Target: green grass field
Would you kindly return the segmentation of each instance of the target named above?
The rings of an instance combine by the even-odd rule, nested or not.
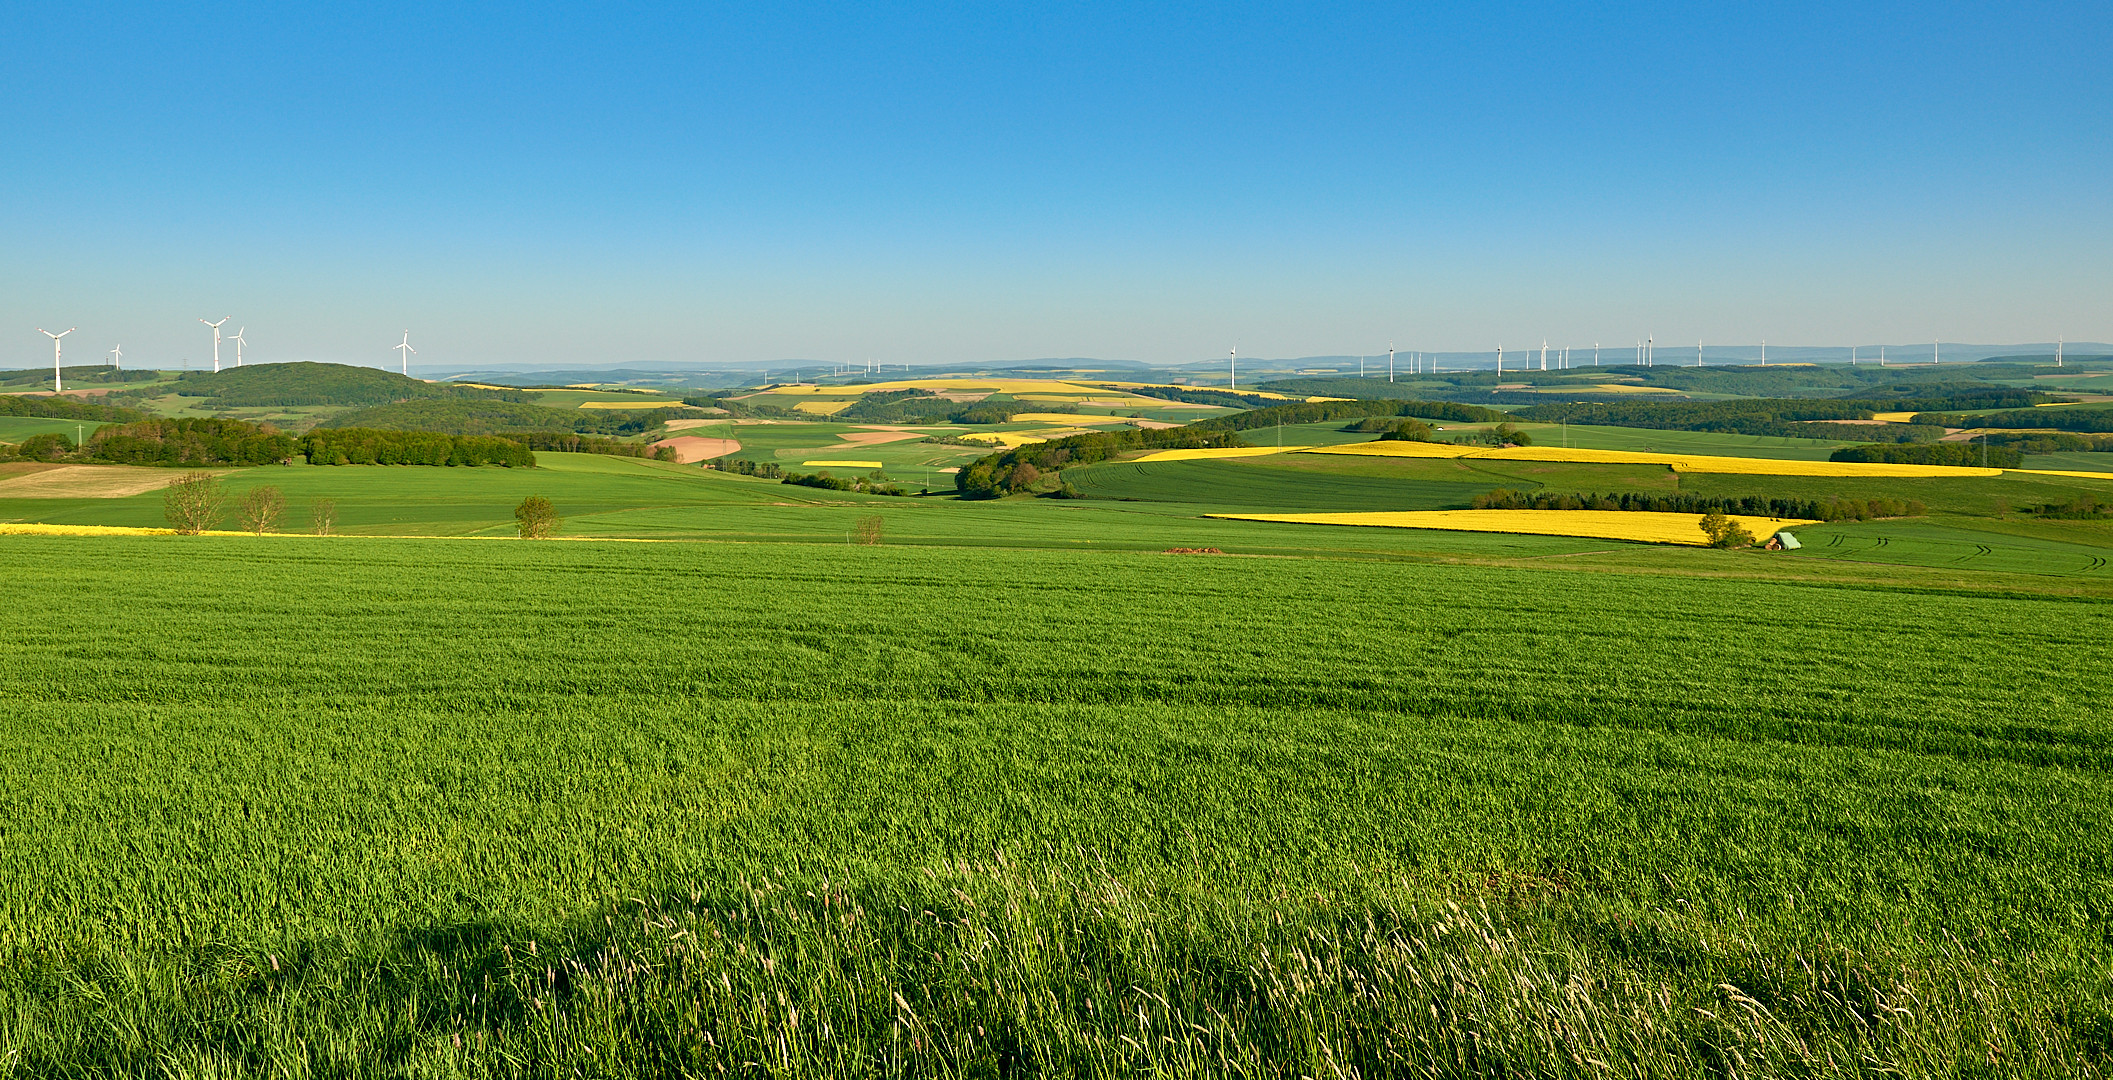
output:
[[[17,443],[34,435],[50,433],[64,434],[69,440],[80,440],[104,425],[100,422],[34,417],[0,416],[0,442]]]
[[[2109,727],[2090,690],[2108,677],[2102,603],[1730,580],[1501,567],[1024,550],[326,540],[3,538],[11,568],[40,585],[20,633],[0,642],[0,950],[0,1061],[19,1075],[509,1075],[1173,1073],[1179,1074],[1767,1075],[2092,1073],[2108,1064]]]

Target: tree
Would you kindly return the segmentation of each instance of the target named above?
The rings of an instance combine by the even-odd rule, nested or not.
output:
[[[546,538],[556,533],[562,522],[550,500],[541,496],[530,496],[525,498],[515,511],[519,536],[524,539],[535,539]]]
[[[311,530],[314,535],[321,536],[329,535],[333,532],[336,520],[336,506],[334,500],[320,498],[311,504]]]
[[[41,433],[27,437],[17,448],[17,455],[26,461],[51,462],[72,452],[75,448],[73,441],[62,433]]]
[[[1730,518],[1721,512],[1713,510],[1703,516],[1698,526],[1709,539],[1709,546],[1717,548],[1740,548],[1755,544],[1755,538],[1742,524]]]
[[[224,513],[227,501],[225,489],[217,477],[210,472],[194,471],[182,475],[169,483],[164,490],[165,517],[179,534],[194,535],[211,529]]]
[[[857,524],[857,533],[858,543],[869,546],[877,546],[882,543],[884,528],[884,519],[878,516],[868,516],[860,519]]]
[[[241,517],[246,527],[255,534],[262,534],[273,530],[284,509],[285,500],[282,492],[277,486],[266,485],[253,488],[245,495],[241,510]]]

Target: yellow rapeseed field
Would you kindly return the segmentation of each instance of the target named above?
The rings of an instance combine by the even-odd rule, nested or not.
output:
[[[1473,457],[1523,461],[1663,465],[1677,472],[1725,474],[1844,477],[1987,477],[2000,475],[2001,469],[1886,463],[1840,462],[1677,454],[1534,446],[1495,448],[1402,441],[1378,441],[1307,449],[1308,453],[1429,458]]]
[[[1104,415],[1050,412],[1046,413],[1024,413],[1016,414],[1011,418],[1013,422],[1044,423],[1078,426],[1086,426],[1120,424],[1127,424],[1130,418]]]
[[[671,401],[654,401],[650,400],[632,401],[617,401],[595,400],[581,402],[579,407],[583,409],[605,409],[620,410],[666,408],[682,408],[687,406],[679,400]]]
[[[878,469],[885,467],[883,462],[875,461],[838,460],[811,460],[801,462],[803,467],[832,467]]]
[[[832,415],[848,407],[854,403],[855,399],[844,399],[842,400],[823,400],[803,401],[796,403],[794,407],[796,411],[824,415]]]
[[[1565,536],[1701,546],[1708,542],[1699,525],[1704,515],[1685,513],[1492,509],[1466,510],[1284,514],[1215,514],[1206,516],[1230,519],[1332,525],[1409,528]],[[1732,516],[1759,541],[1782,529],[1818,523],[1808,520],[1745,516]]]
[[[1198,459],[1237,458],[1295,452],[1311,448],[1302,446],[1287,446],[1283,447],[1242,447],[1163,450],[1134,459],[1139,462],[1173,461]]]
[[[935,392],[1002,393],[1018,396],[1032,395],[1065,398],[1106,398],[1108,392],[1063,381],[964,378],[898,380],[860,384],[822,386],[811,384],[775,386],[769,392],[773,394],[800,394],[839,397],[856,397],[864,393],[912,389],[921,389]]]
[[[0,535],[67,535],[90,536],[138,536],[175,535],[174,529],[80,525],[61,525],[34,523],[0,523]]]
[[[1916,413],[1911,411],[1895,411],[1893,412],[1881,412],[1873,413],[1872,419],[1893,423],[1908,423]]]

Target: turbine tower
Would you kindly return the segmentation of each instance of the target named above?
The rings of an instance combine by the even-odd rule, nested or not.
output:
[[[111,353],[114,369],[121,370],[122,348],[120,344],[114,347]]]
[[[54,394],[62,392],[61,358],[62,350],[60,339],[75,331],[77,327],[55,334],[40,327],[37,330],[54,340]]]
[[[2064,340],[2058,336],[2057,351],[2055,355],[2055,366],[2058,368],[2062,367]]]
[[[1496,351],[1496,374],[1501,378],[1503,371],[1502,365],[1503,355],[1503,351],[1500,343],[1498,343]]]
[[[1545,338],[1544,342],[1540,350],[1539,363],[1539,370],[1543,371],[1547,371],[1547,360],[1548,344]]]
[[[1766,343],[1764,338],[1761,342],[1761,349],[1760,366],[1767,366],[1766,349]]]
[[[1229,350],[1229,363],[1230,367],[1231,389],[1237,391],[1237,348]]]
[[[403,335],[403,340],[401,344],[393,348],[399,351],[402,364],[402,374],[408,378],[408,355],[415,354],[416,350],[408,345],[408,330],[404,330]]]
[[[1395,349],[1393,343],[1390,341],[1389,352],[1388,381],[1391,383],[1395,381],[1395,376],[1394,372],[1395,364]]]
[[[220,370],[219,349],[222,338],[220,327],[229,320],[228,316],[217,322],[208,322],[202,318],[197,321],[209,326],[213,332],[213,369],[216,373]]]
[[[237,334],[231,337],[237,347],[237,368],[243,367],[243,350],[246,343],[243,336],[245,328],[238,328]]]

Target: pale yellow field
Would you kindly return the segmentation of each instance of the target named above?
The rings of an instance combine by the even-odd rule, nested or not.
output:
[[[1906,412],[1896,411],[1894,412],[1883,412],[1873,413],[1872,419],[1893,423],[1908,423],[1916,413],[1910,411]]]
[[[1524,461],[1663,465],[1677,472],[1724,474],[1851,477],[1989,477],[2001,474],[2001,469],[1884,463],[1836,462],[1675,454],[1534,446],[1493,448],[1402,441],[1380,441],[1311,448],[1306,453],[1429,458],[1489,458]]]
[[[1070,426],[1086,426],[1120,424],[1126,424],[1130,418],[1104,415],[1050,412],[1048,413],[1025,413],[1015,414],[1012,418],[1013,422],[1043,423],[1058,424]]]
[[[1146,455],[1134,460],[1141,462],[1170,461],[1225,458],[1240,458],[1302,451],[1310,448],[1299,446],[1280,447],[1245,447],[1182,449],[1166,450]]]
[[[1334,525],[1429,529],[1585,537],[1641,542],[1705,546],[1708,539],[1698,526],[1704,515],[1648,512],[1535,510],[1446,510],[1438,511],[1321,513],[1313,514],[1214,514],[1206,516],[1229,519]],[[1810,520],[1733,516],[1759,541],[1779,530],[1818,523]]]
[[[986,443],[996,446],[1002,446],[1008,449],[1048,440],[1038,433],[1007,432],[972,432],[955,436],[962,441]]]
[[[855,403],[855,399],[845,399],[841,400],[819,400],[798,402],[794,407],[796,411],[822,415],[832,415],[847,408]]]
[[[884,468],[884,463],[876,461],[832,460],[810,460],[801,463],[803,467],[831,467],[877,469]]]
[[[616,409],[623,410],[665,408],[687,408],[682,401],[584,401],[578,406],[583,409]]]
[[[912,389],[928,390],[933,392],[1002,393],[1017,396],[1046,396],[1057,399],[1082,399],[1106,396],[1106,391],[1062,381],[964,378],[898,380],[860,384],[822,386],[810,384],[774,386],[768,393],[789,395],[798,394],[835,397],[856,397],[864,393]]]

